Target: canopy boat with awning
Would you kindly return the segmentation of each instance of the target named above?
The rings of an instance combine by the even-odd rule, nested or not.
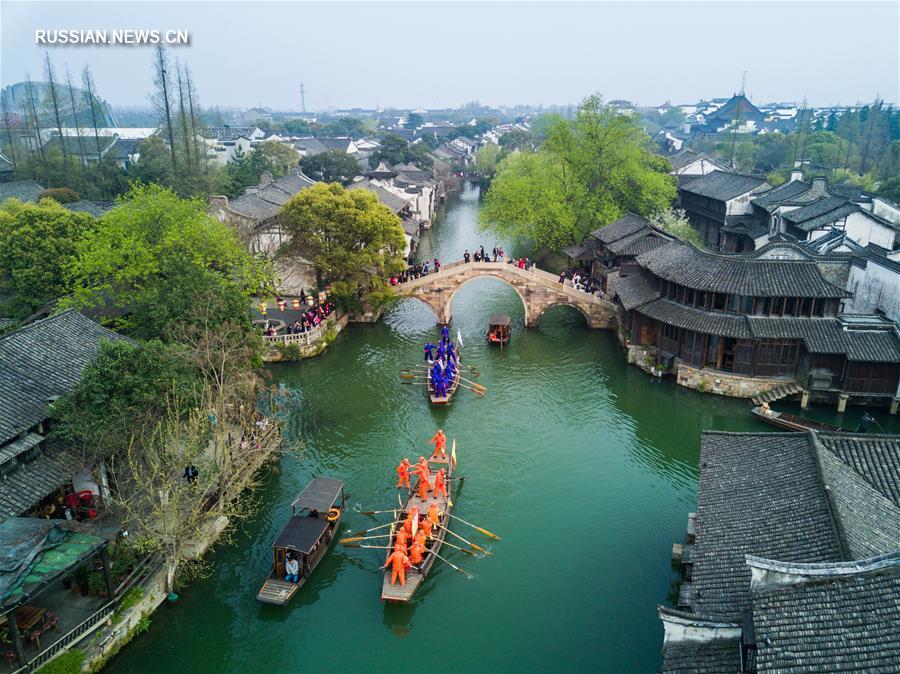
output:
[[[282,606],[287,604],[305,583],[324,556],[333,541],[342,519],[346,500],[343,482],[334,478],[317,477],[298,495],[292,504],[292,515],[273,544],[273,566],[256,598],[261,602]],[[292,558],[298,562],[297,582],[286,580],[288,562]]]
[[[488,342],[492,344],[505,344],[509,342],[511,334],[511,324],[510,317],[506,315],[492,315],[489,320],[487,335]]]

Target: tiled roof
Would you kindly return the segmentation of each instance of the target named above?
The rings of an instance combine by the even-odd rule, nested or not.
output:
[[[752,256],[732,254],[725,255],[706,252],[686,243],[677,240],[638,256],[638,263],[660,277],[694,289],[759,297],[799,297],[840,298],[848,297],[849,293],[825,280],[818,266],[812,261],[758,259]]]
[[[46,410],[50,400],[68,393],[79,383],[83,369],[96,356],[102,339],[117,340],[128,339],[101,326],[74,310],[69,310],[60,314],[43,319],[0,337],[0,443],[4,444],[8,441],[46,418]]]
[[[744,315],[720,312],[712,312],[679,304],[669,299],[658,299],[640,306],[636,309],[639,313],[664,323],[682,328],[713,335],[738,338],[748,338],[752,337]]]
[[[606,243],[606,248],[615,255],[622,256],[636,256],[657,248],[671,241],[673,237],[666,235],[648,223],[647,226],[630,234]]]
[[[51,440],[45,442],[44,448],[39,455],[30,462],[21,464],[9,474],[0,478],[0,520],[20,515],[34,506],[48,494],[71,480],[82,466],[82,458],[58,440]]]
[[[64,208],[71,211],[87,213],[98,218],[113,208],[115,204],[111,201],[107,202],[98,202],[87,200],[80,200],[80,201],[64,204]]]
[[[592,236],[607,244],[637,232],[649,226],[649,221],[642,217],[633,213],[627,212],[618,219],[597,230],[592,232]]]
[[[64,145],[67,153],[81,157],[83,147],[83,153],[85,157],[95,157],[98,153],[98,139],[92,134],[84,133],[80,139],[76,136],[64,136],[62,142],[60,136],[55,136],[49,139],[44,145],[45,150],[61,150]],[[101,157],[106,155],[111,148],[117,141],[116,136],[99,136],[99,153]]]
[[[21,181],[0,182],[0,202],[10,198],[14,198],[24,202],[36,202],[40,194],[44,191],[44,187],[32,180],[19,180]]]
[[[757,672],[797,672],[795,673],[900,672],[900,561],[895,553],[893,564],[873,565],[871,570],[844,569],[839,564],[833,574],[823,575],[820,567],[799,582],[785,585],[765,585],[753,590],[753,621],[757,647]],[[789,570],[800,575],[805,569],[802,565]]]
[[[238,140],[240,138],[251,139],[256,127],[210,127],[203,130],[202,137],[209,139],[214,139],[220,142],[230,142]]]
[[[890,363],[900,362],[900,342],[893,330],[868,330],[846,329],[839,319],[829,318],[780,318],[747,316],[750,330],[754,337],[762,339],[797,338],[802,339],[810,353],[835,354],[845,354],[850,361]]]
[[[900,436],[840,434],[836,433],[820,433],[817,437],[822,445],[861,475],[884,496],[900,508]]]
[[[706,616],[736,621],[750,605],[750,573],[743,556],[750,554],[792,562],[840,561],[842,552],[807,433],[738,433],[704,432],[701,439],[700,482],[697,500],[696,541],[692,555],[693,569],[690,601],[693,612]]]
[[[683,186],[680,190],[720,201],[727,201],[751,192],[765,185],[767,179],[763,178],[716,170]]]
[[[260,222],[275,216],[286,202],[304,188],[311,186],[314,182],[304,176],[293,173],[276,180],[259,190],[246,193],[229,203],[229,208],[240,214],[254,219]]]
[[[621,272],[618,276],[610,278],[611,288],[616,294],[625,310],[630,310],[659,298],[659,294],[653,290],[643,277],[639,274],[634,274],[622,275]]]
[[[829,213],[840,207],[850,204],[848,200],[842,197],[836,196],[825,196],[814,201],[802,207],[784,213],[783,218],[797,225],[811,219],[817,219],[824,215]]]
[[[378,198],[379,202],[388,207],[394,214],[399,213],[405,209],[410,207],[410,202],[379,186],[373,184],[367,180],[362,180],[353,183],[346,189],[365,189],[374,192]]]
[[[659,674],[732,674],[740,671],[740,645],[735,639],[716,639],[708,642],[688,641],[663,645],[663,662]]]
[[[775,209],[784,201],[791,199],[811,189],[811,185],[803,181],[795,180],[786,183],[753,197],[751,201],[755,204],[770,211]]]

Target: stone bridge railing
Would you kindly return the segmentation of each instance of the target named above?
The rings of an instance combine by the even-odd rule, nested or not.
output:
[[[599,328],[612,328],[616,318],[615,306],[597,296],[580,291],[570,285],[559,283],[558,276],[533,266],[529,270],[521,269],[513,264],[501,262],[468,262],[459,261],[443,265],[440,271],[397,285],[398,294],[418,298],[432,307],[439,323],[449,323],[452,316],[451,306],[453,297],[458,289],[471,280],[482,277],[498,278],[513,287],[522,299],[525,310],[525,326],[536,326],[542,314],[553,305],[571,305],[584,315],[590,327]]]

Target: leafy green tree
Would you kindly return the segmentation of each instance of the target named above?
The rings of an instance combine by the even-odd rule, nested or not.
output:
[[[281,212],[282,221],[291,238],[285,246],[286,252],[301,255],[311,260],[316,269],[320,285],[331,282],[333,295],[346,305],[352,305],[354,299],[374,288],[382,287],[387,277],[402,270],[405,241],[400,219],[379,201],[374,193],[366,190],[347,190],[335,183],[319,183],[298,193],[286,203]]]
[[[481,223],[502,234],[532,240],[536,245],[558,249],[571,243],[575,226],[575,216],[572,202],[567,192],[569,185],[565,168],[561,160],[549,153],[520,152],[511,154],[500,162],[497,173],[485,198],[481,216]]]
[[[0,287],[12,296],[3,311],[18,317],[28,316],[51,300],[61,297],[69,291],[65,270],[77,254],[80,238],[95,226],[95,219],[88,214],[69,211],[51,199],[46,199],[37,204],[24,204],[15,200],[8,200],[0,206]]]
[[[895,203],[900,204],[900,175],[895,175],[895,176],[881,183],[877,191],[879,195]]]
[[[508,151],[523,150],[533,148],[533,138],[531,134],[521,129],[514,129],[502,135],[499,140],[500,147]]]
[[[271,140],[261,144],[257,149],[266,160],[272,171],[274,177],[281,177],[289,173],[292,168],[298,165],[300,157],[299,153],[291,147],[280,142]]]
[[[336,182],[345,185],[349,184],[361,171],[360,167],[352,157],[344,152],[337,150],[334,150],[303,158],[300,162],[301,169],[305,175],[314,180],[322,182]]]
[[[122,341],[104,341],[97,356],[84,370],[81,381],[75,389],[52,405],[50,414],[57,422],[53,431],[56,436],[73,441],[83,442],[90,455],[109,458],[123,452],[134,435],[149,429],[170,412],[172,403],[178,401],[177,413],[183,414],[197,402],[201,381],[197,369],[191,362],[185,348],[179,345],[168,345],[155,341],[138,344]]]
[[[702,246],[703,242],[698,232],[691,224],[687,218],[684,210],[670,208],[657,214],[650,220],[654,225],[667,232],[683,240]]]
[[[270,284],[270,271],[250,254],[232,229],[205,212],[205,203],[199,199],[181,199],[173,191],[154,185],[135,185],[125,197],[80,239],[75,256],[68,265],[73,292],[63,305],[79,307],[101,307],[100,313],[108,319],[119,317],[121,328],[135,330],[135,307],[145,308],[154,302],[192,303],[198,308],[208,301],[207,290],[200,279],[208,281],[212,273],[221,281],[220,288],[233,284],[243,293],[249,306],[249,296]],[[142,334],[148,336],[147,325],[164,326],[158,316],[141,320]],[[177,307],[169,310],[171,316],[184,315]],[[182,279],[184,285],[178,285],[174,278]],[[201,278],[190,282],[191,274]],[[153,336],[167,337],[166,332]]]
[[[169,185],[172,181],[171,162],[168,150],[162,137],[158,135],[152,135],[141,142],[138,146],[139,157],[133,168],[134,177],[144,183],[154,183],[162,185]]]
[[[675,186],[668,161],[652,152],[650,140],[631,117],[619,115],[601,103],[599,97],[591,96],[582,103],[572,121],[557,119],[549,131],[547,138],[537,153],[522,153],[523,159],[512,155],[502,162],[487,194],[481,216],[483,225],[510,235],[528,236],[539,246],[559,247],[582,240],[588,233],[613,221],[626,211],[646,215],[656,213],[670,206],[675,196]]]
[[[375,168],[383,161],[390,165],[401,163],[411,163],[424,169],[432,167],[433,161],[429,155],[429,148],[423,143],[415,143],[411,144],[401,137],[394,134],[389,134],[383,138],[380,145],[372,154],[369,159],[370,168]]]
[[[414,113],[410,113],[408,116],[404,125],[404,128],[409,129],[416,129],[424,123],[424,119],[421,114]]]
[[[479,149],[475,155],[475,164],[476,170],[484,176],[491,177],[495,174],[501,153],[500,147],[493,143],[488,143]]]

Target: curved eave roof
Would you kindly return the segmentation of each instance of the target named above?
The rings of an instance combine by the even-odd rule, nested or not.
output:
[[[661,278],[693,289],[759,297],[782,297],[843,298],[851,296],[847,291],[827,281],[815,263],[797,260],[770,260],[741,255],[722,255],[702,251],[692,245],[679,241],[674,241],[637,257],[638,263]]]

